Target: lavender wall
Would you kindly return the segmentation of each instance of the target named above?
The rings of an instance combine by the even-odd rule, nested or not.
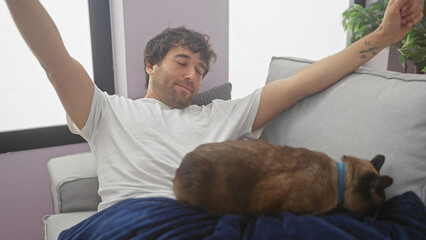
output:
[[[175,26],[184,25],[211,34],[213,45],[219,56],[217,63],[213,67],[212,71],[204,81],[202,91],[228,81],[228,0],[203,1],[195,0],[160,0],[156,1],[140,0],[122,0],[122,28],[124,44],[121,49],[114,46],[115,50],[125,49],[124,59],[120,60],[115,59],[115,67],[121,65],[125,67],[123,77],[119,80],[125,82],[127,96],[134,98],[139,98],[145,95],[143,62],[142,57],[143,47],[147,40],[168,26]],[[0,239],[16,240],[20,239],[31,240],[41,239],[42,233],[42,216],[53,213],[48,175],[46,166],[48,159],[55,157],[89,150],[87,144],[72,145],[9,153],[0,154]]]
[[[41,239],[42,235],[42,216],[53,213],[52,202],[50,192],[50,185],[46,166],[48,159],[69,154],[80,152],[89,151],[89,147],[86,143],[58,147],[46,148],[42,149],[0,154],[0,239],[8,239],[12,240],[25,239],[32,240]]]

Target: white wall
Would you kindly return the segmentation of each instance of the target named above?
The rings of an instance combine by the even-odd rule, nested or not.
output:
[[[320,1],[316,0],[270,0],[266,1],[248,0],[231,0],[230,5],[230,81],[233,85],[233,97],[241,97],[264,85],[271,56],[291,56],[318,60],[341,50],[346,46],[346,35],[341,24],[341,14],[349,5],[349,1],[335,0]]]

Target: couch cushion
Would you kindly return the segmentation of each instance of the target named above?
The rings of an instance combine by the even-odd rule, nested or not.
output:
[[[65,213],[46,216],[43,219],[43,223],[44,227],[43,232],[43,240],[56,240],[62,231],[71,227],[82,221],[87,218],[96,213],[96,211],[86,211],[88,212]]]
[[[409,190],[415,191],[425,203],[426,200],[426,75],[405,74],[387,71],[378,71],[361,67],[338,83],[326,90],[302,100],[266,125],[261,138],[280,145],[288,145],[296,147],[303,147],[324,152],[336,160],[340,159],[342,155],[351,155],[371,159],[377,154],[382,154],[386,156],[385,163],[381,171],[382,174],[391,176],[394,180],[393,185],[387,189],[387,198],[391,197]],[[313,62],[308,60],[292,58],[274,57],[271,62],[266,83],[289,76],[303,67]]]

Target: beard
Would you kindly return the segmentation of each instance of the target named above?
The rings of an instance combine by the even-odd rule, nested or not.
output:
[[[158,70],[152,76],[150,83],[151,89],[158,100],[170,107],[183,109],[191,105],[192,101],[197,93],[198,89],[195,88],[193,83],[189,81],[176,79],[171,76],[168,72],[163,69],[161,65],[156,69]]]

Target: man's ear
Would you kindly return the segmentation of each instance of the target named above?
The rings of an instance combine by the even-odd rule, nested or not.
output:
[[[146,72],[148,75],[152,75],[154,73],[155,67],[153,66],[156,66],[151,64],[147,61],[145,61],[146,68]]]

